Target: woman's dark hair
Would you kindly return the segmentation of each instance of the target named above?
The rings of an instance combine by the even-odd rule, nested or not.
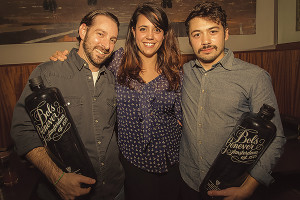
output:
[[[136,80],[142,83],[144,82],[139,75],[142,69],[142,61],[139,55],[139,50],[137,46],[135,38],[132,31],[136,29],[137,20],[139,15],[143,15],[152,23],[157,27],[164,31],[164,40],[161,46],[157,52],[157,66],[159,71],[165,76],[168,81],[169,85],[169,90],[174,90],[178,89],[180,82],[181,56],[178,41],[173,30],[170,25],[168,18],[165,12],[159,7],[151,3],[145,3],[138,6],[133,14],[128,27],[127,38],[126,38],[124,55],[118,73],[118,83],[132,88],[130,84],[131,80]]]
[[[185,21],[186,31],[189,36],[189,23],[193,18],[198,17],[202,18],[206,18],[218,24],[221,23],[224,29],[224,31],[227,27],[227,19],[226,21],[227,16],[225,10],[223,10],[221,6],[214,2],[204,2],[197,4],[193,9]]]
[[[81,21],[79,26],[83,25],[81,24],[86,24],[87,27],[88,25],[88,27],[92,25],[96,16],[101,15],[106,16],[110,18],[117,24],[118,29],[119,31],[119,26],[120,24],[118,18],[113,14],[112,13],[101,10],[95,10],[88,13],[88,14],[83,17]],[[80,44],[81,39],[79,35],[77,38],[77,39]]]

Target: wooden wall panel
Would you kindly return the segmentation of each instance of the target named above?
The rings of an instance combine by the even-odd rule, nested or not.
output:
[[[0,118],[0,147],[6,148],[13,144],[9,134],[13,110],[16,103],[20,96],[29,76],[32,71],[38,64],[25,64],[23,65],[12,65],[0,66],[0,111],[1,109]]]
[[[271,50],[261,51],[239,52],[235,52],[235,56],[243,60],[259,66],[263,68],[270,73],[274,89],[277,99],[280,111],[281,114],[287,116],[300,120],[300,48],[296,49],[290,50]],[[7,147],[13,143],[9,135],[13,109],[24,87],[31,72],[39,64],[35,64],[5,65],[0,67],[0,111],[1,109],[0,118],[0,147]],[[193,55],[183,55],[182,59],[182,63],[188,62],[190,60],[196,57]]]

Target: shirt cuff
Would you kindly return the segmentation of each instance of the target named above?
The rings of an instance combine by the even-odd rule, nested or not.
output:
[[[271,176],[271,172],[267,172],[262,166],[258,165],[257,165],[251,170],[250,174],[255,180],[262,184],[266,186],[268,186],[275,181],[273,177]]]
[[[27,142],[25,146],[23,142],[23,145],[15,145],[15,150],[19,156],[24,156],[32,150],[38,147],[43,147],[43,146],[42,142],[38,139],[33,139],[29,142],[28,143]]]

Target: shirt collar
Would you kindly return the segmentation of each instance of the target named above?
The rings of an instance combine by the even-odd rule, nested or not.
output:
[[[232,66],[233,60],[234,59],[233,52],[229,49],[225,48],[224,51],[225,55],[219,62],[214,65],[213,65],[212,69],[217,67],[220,66],[224,68],[224,69],[231,70],[233,69],[233,64]],[[199,67],[203,68],[198,59],[196,59],[191,63],[192,65],[192,67]]]

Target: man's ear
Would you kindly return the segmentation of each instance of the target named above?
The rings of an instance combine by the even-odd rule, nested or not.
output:
[[[229,37],[229,29],[227,27],[225,30],[225,41],[227,41]]]
[[[84,23],[80,25],[79,30],[79,35],[82,40],[84,39],[87,32],[87,28],[86,23],[85,25]]]

